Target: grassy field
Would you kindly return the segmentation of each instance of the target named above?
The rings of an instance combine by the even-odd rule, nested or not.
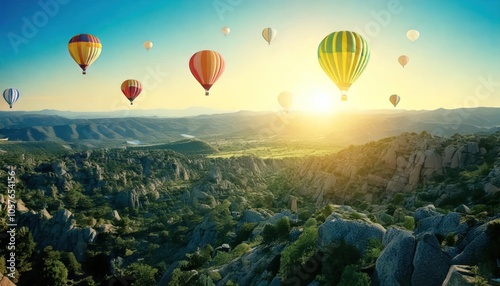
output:
[[[219,152],[208,156],[210,158],[228,158],[234,156],[254,155],[263,158],[281,158],[294,157],[317,156],[334,153],[346,147],[319,138],[310,138],[312,139],[292,140],[281,139],[279,140],[245,140],[241,139],[221,140],[208,143],[219,150]]]

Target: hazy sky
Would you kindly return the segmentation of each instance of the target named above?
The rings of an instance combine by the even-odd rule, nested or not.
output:
[[[181,109],[196,106],[227,110],[280,110],[277,97],[282,90],[295,94],[292,110],[338,110],[342,108],[375,109],[393,108],[388,99],[394,92],[402,97],[397,109],[426,109],[489,106],[500,107],[500,1],[494,0],[217,0],[182,0],[177,1],[129,0],[112,1],[92,0],[0,0],[0,90],[15,86],[22,95],[13,110],[30,110],[53,109],[79,111],[111,111],[119,109]],[[371,58],[365,71],[348,91],[348,102],[340,102],[340,91],[322,70],[317,59],[318,44],[330,32],[350,29],[363,35],[369,43]],[[193,53],[206,49],[217,50],[226,60],[226,70],[210,91],[210,96],[204,96],[204,90],[190,73],[188,62]],[[69,55],[67,45],[70,38],[79,33],[89,33],[98,37],[103,45],[101,56],[87,70],[87,75],[82,75],[81,70]],[[120,91],[121,83],[130,78],[140,80],[145,88],[132,107]],[[277,30],[277,36],[269,46],[260,33],[268,26]],[[411,29],[419,30],[420,38],[413,43],[406,38],[406,32]],[[403,69],[396,60],[401,55],[408,55],[411,61]],[[148,39],[155,44],[149,52],[144,49],[143,43]],[[224,26],[230,27],[231,33],[225,37],[220,30]],[[8,110],[8,105],[2,100],[0,110]]]

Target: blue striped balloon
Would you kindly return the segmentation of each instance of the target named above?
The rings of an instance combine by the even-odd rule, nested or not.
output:
[[[20,91],[14,88],[7,88],[3,93],[3,97],[8,104],[9,104],[10,108],[12,108],[12,105],[19,99],[20,95]]]

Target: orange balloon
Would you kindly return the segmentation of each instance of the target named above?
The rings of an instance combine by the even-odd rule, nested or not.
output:
[[[405,55],[401,55],[398,59],[398,62],[402,65],[403,69],[405,66],[409,61],[409,57]]]
[[[209,91],[212,86],[218,79],[224,71],[225,67],[225,62],[222,56],[218,53],[214,51],[210,50],[203,50],[194,54],[191,58],[189,62],[189,67],[191,72],[195,78],[202,86],[205,90],[205,95],[209,96]]]

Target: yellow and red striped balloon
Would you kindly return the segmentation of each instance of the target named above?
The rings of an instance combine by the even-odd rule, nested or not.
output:
[[[222,56],[218,53],[214,51],[210,50],[203,50],[194,54],[191,58],[189,62],[189,67],[191,72],[195,78],[202,86],[205,90],[205,95],[209,96],[209,91],[213,84],[217,81],[224,71],[225,67],[225,62]]]
[[[395,108],[397,105],[400,101],[400,96],[396,95],[398,94],[394,94],[389,97],[390,102],[394,105]]]
[[[82,69],[82,74],[86,74],[86,69],[98,58],[100,54],[102,49],[102,45],[97,37],[89,34],[80,34],[71,38],[68,44],[68,49],[71,56],[75,61]]]
[[[137,80],[132,79],[128,79],[123,82],[121,86],[121,89],[126,98],[130,101],[131,105],[133,105],[133,100],[138,97],[142,90],[142,84]]]

